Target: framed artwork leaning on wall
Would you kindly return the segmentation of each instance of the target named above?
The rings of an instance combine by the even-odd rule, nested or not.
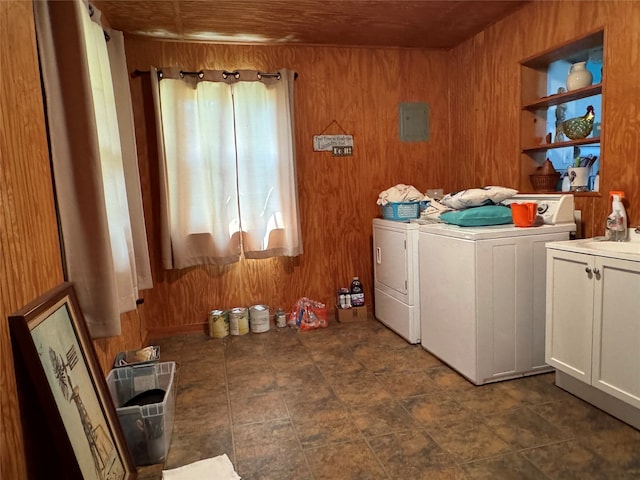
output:
[[[26,374],[36,390],[37,402],[45,415],[52,441],[63,456],[63,463],[69,467],[68,478],[81,478],[85,480],[135,480],[137,473],[126,444],[116,412],[90,338],[71,283],[64,282],[8,317],[13,345],[19,355],[15,362],[22,361]]]

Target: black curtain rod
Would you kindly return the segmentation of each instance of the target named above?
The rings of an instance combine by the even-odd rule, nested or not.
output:
[[[193,75],[202,78],[203,74],[203,71],[181,71],[180,73],[182,76],[187,75]],[[143,70],[135,69],[131,74],[132,78],[138,77],[144,74],[150,74],[150,70]],[[268,73],[258,72],[258,78],[265,77],[274,77],[278,78],[281,74],[278,72],[272,73]],[[231,72],[223,71],[223,77],[225,78],[229,75],[234,75],[237,79],[241,75],[236,71]],[[296,71],[294,74],[294,79],[298,78],[299,75]],[[162,71],[158,70],[159,77],[162,75]]]

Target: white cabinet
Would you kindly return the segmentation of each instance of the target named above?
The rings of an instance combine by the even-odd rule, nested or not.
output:
[[[640,408],[640,313],[640,262],[554,249],[550,244],[547,253],[546,361],[558,370],[634,407]]]

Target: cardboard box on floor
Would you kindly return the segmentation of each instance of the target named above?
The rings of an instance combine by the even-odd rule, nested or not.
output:
[[[367,309],[366,305],[361,307],[354,307],[343,309],[336,307],[336,317],[339,323],[344,323],[364,321],[367,320]]]

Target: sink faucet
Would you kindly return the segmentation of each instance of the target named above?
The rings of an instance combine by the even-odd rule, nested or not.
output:
[[[636,234],[640,234],[640,225],[636,227],[635,227],[634,231]]]

